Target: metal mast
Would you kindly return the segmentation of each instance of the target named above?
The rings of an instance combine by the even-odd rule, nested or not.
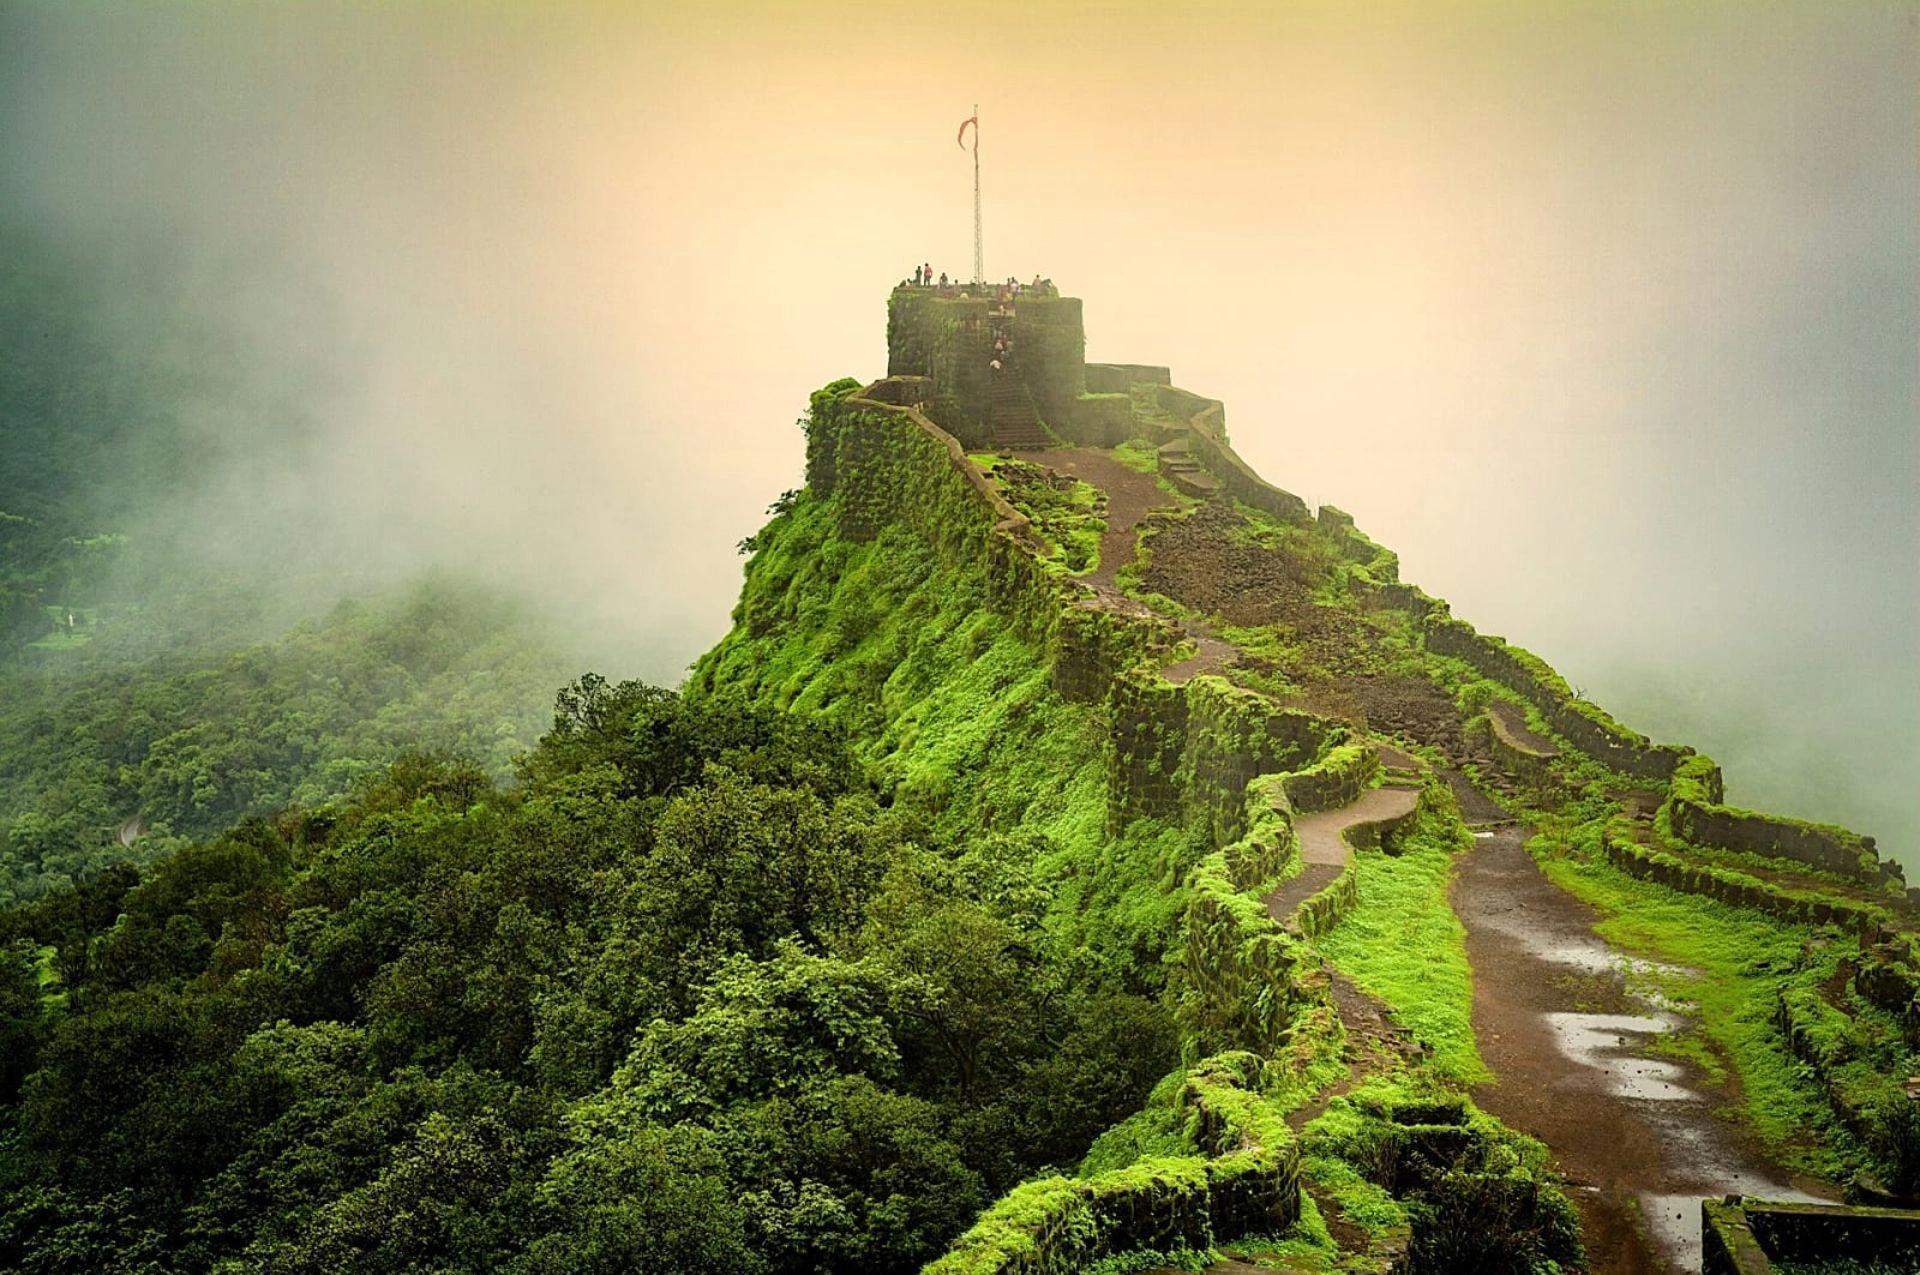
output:
[[[978,120],[978,107],[976,102],[973,113],[975,136],[973,150],[974,172],[974,284],[984,285],[985,274],[984,263],[982,211],[981,201],[979,147],[980,131]]]

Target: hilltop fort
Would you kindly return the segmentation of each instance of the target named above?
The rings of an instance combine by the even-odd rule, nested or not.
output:
[[[1169,969],[1188,1061],[1141,1113],[1185,1132],[1014,1190],[930,1270],[1063,1271],[1117,1252],[1193,1250],[1315,1223],[1345,1269],[1502,1269],[1442,1248],[1503,1243],[1514,1260],[1578,1262],[1564,1201],[1577,1204],[1590,1255],[1627,1263],[1635,1246],[1729,1270],[1805,1255],[1846,1225],[1864,1253],[1905,1251],[1914,1233],[1833,1204],[1843,1192],[1887,1204],[1920,1190],[1920,1118],[1900,1081],[1920,1040],[1914,936],[1920,896],[1868,838],[1843,828],[1728,806],[1718,765],[1690,747],[1650,740],[1578,694],[1540,657],[1455,617],[1344,513],[1266,482],[1231,447],[1222,403],[1174,385],[1168,367],[1086,361],[1081,302],[1052,289],[899,287],[888,300],[886,378],[819,390],[808,411],[806,483],[757,537],[734,632],[697,666],[688,694],[745,696],[836,721],[856,733],[899,804],[940,825],[1037,838],[1059,891],[1048,915],[1055,934],[1106,961]],[[1766,1103],[1820,1112],[1824,1184],[1810,1177]],[[1634,951],[1595,936],[1593,920],[1633,915]],[[1793,1196],[1793,1207],[1699,1205],[1728,1193]],[[1671,978],[1700,1004],[1646,990],[1646,977]],[[1708,941],[1787,955],[1730,959]],[[1565,1196],[1555,1166],[1592,1189]],[[1616,1077],[1661,1074],[1657,1093]],[[1740,1134],[1715,1110],[1743,1111]]]

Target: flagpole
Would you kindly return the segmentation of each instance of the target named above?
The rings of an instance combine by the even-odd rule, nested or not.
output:
[[[975,143],[973,149],[974,171],[974,281],[976,285],[984,285],[984,261],[979,149],[980,129],[978,118],[978,107],[976,102],[973,112],[975,132]]]

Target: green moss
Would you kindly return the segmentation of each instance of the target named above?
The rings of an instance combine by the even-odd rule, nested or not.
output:
[[[1744,1119],[1777,1153],[1810,1171],[1841,1177],[1858,1161],[1803,1066],[1790,1055],[1774,1021],[1781,990],[1794,979],[1809,930],[1746,909],[1680,893],[1631,877],[1602,861],[1554,853],[1554,839],[1541,835],[1528,846],[1551,881],[1595,907],[1604,917],[1596,929],[1603,938],[1631,954],[1674,965],[1685,971],[1661,976],[1663,992],[1698,1006],[1702,1032],[1738,1075]],[[1591,844],[1591,832],[1579,840]]]
[[[1315,947],[1341,972],[1384,1003],[1396,1019],[1434,1048],[1434,1067],[1446,1078],[1464,1084],[1491,1078],[1477,1050],[1472,1031],[1472,974],[1465,951],[1465,931],[1446,897],[1456,855],[1472,841],[1454,808],[1430,806],[1398,841],[1397,855],[1371,849],[1357,852],[1354,860],[1359,879],[1359,902],[1332,931],[1315,939]]]

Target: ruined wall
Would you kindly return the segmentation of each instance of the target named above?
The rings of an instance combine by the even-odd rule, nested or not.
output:
[[[1776,1262],[1805,1264],[1811,1269],[1841,1256],[1861,1269],[1920,1270],[1920,1211],[1764,1200],[1748,1197],[1730,1196],[1702,1202],[1703,1275],[1772,1275]]]
[[[1723,805],[1720,772],[1707,759],[1697,756],[1686,759],[1676,770],[1660,818],[1671,834],[1689,843],[1726,850],[1777,858],[1862,882],[1872,887],[1905,891],[1904,870],[1895,862],[1880,859],[1874,841],[1841,827],[1740,809]]]
[[[1246,830],[1245,797],[1249,783],[1260,775],[1308,768],[1333,740],[1347,738],[1344,729],[1307,713],[1279,707],[1273,701],[1212,676],[1202,676],[1185,685],[1190,729],[1182,754],[1177,786],[1188,812],[1202,820],[1216,847],[1238,839]]]
[[[1486,676],[1504,684],[1525,697],[1542,715],[1551,729],[1609,768],[1640,779],[1666,781],[1683,758],[1693,754],[1691,748],[1652,744],[1646,737],[1625,728],[1596,706],[1577,699],[1563,679],[1538,657],[1495,636],[1478,634],[1471,625],[1444,615],[1431,615],[1425,626],[1426,647],[1435,653],[1462,660]]]
[[[1888,906],[1876,906],[1838,895],[1813,893],[1785,888],[1735,870],[1693,860],[1636,841],[1630,826],[1611,826],[1602,833],[1601,850],[1609,862],[1626,873],[1681,892],[1700,895],[1737,906],[1751,908],[1798,924],[1839,926],[1855,933],[1872,933],[1895,924],[1891,897]]]
[[[1089,392],[1128,394],[1135,383],[1143,383],[1167,386],[1171,384],[1170,368],[1164,366],[1106,363],[1087,363],[1085,367],[1086,387]]]
[[[1293,1225],[1300,1213],[1299,1153],[1296,1139],[1278,1111],[1261,1094],[1263,1060],[1241,1051],[1201,1060],[1190,1070],[1178,1102],[1202,1155],[1148,1158],[1136,1165],[1087,1178],[1047,1177],[1017,1187],[982,1215],[942,1258],[924,1268],[924,1275],[1069,1275],[1114,1254],[1205,1249],[1245,1234],[1274,1235]]]
[[[1304,499],[1266,483],[1227,443],[1223,404],[1172,386],[1162,386],[1158,391],[1158,405],[1185,425],[1193,456],[1220,481],[1225,492],[1233,498],[1288,522],[1309,526],[1312,520]]]

